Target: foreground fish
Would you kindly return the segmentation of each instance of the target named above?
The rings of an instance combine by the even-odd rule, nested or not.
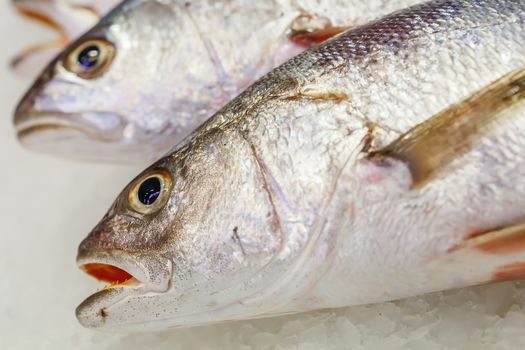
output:
[[[57,32],[59,36],[57,39],[47,42],[36,44],[28,48],[14,58],[11,63],[12,68],[20,74],[27,74],[39,71],[55,57],[63,49],[72,41],[77,38],[88,29],[99,21],[102,15],[108,12],[110,8],[116,5],[120,1],[114,0],[13,0],[13,4],[16,10],[24,16],[37,21],[43,24]]]
[[[85,159],[131,161],[158,158],[265,72],[314,44],[351,26],[364,23],[370,19],[417,2],[420,0],[326,1],[321,5],[315,0],[263,0],[259,1],[237,0],[232,1],[128,0],[114,10],[95,27],[71,46],[48,67],[21,102],[16,112],[15,121],[18,136],[23,144],[34,150]]]
[[[106,215],[79,247],[78,265],[90,275],[113,284],[86,299],[77,309],[77,317],[84,326],[97,328],[148,329],[199,325],[222,321],[264,317],[302,311],[384,301],[440,290],[525,276],[525,104],[525,1],[478,0],[474,1],[438,1],[417,6],[352,31],[296,57],[265,76],[209,120],[173,152],[152,165],[127,186]]]

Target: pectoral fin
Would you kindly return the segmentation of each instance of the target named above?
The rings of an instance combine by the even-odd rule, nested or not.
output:
[[[295,31],[290,35],[290,39],[294,42],[303,46],[308,47],[318,44],[343,32],[351,28],[349,27],[328,27],[328,28],[309,30]]]
[[[389,157],[400,160],[409,166],[413,181],[413,187],[420,187],[453,160],[469,151],[490,129],[490,124],[509,114],[502,113],[525,98],[525,68],[508,74],[504,76],[460,103],[454,105],[408,131],[387,147],[370,155],[370,159],[379,159]]]
[[[305,13],[296,18],[290,25],[290,40],[297,44],[308,47],[318,44],[347,30],[351,28],[351,26],[340,27],[338,26],[334,26],[328,18],[312,14],[307,14]]]
[[[522,112],[525,95],[525,67],[500,78],[463,101],[446,109],[402,135],[392,143],[384,148],[371,153],[360,170],[369,182],[385,183],[386,180],[393,181],[399,179],[393,185],[383,186],[379,190],[373,191],[365,187],[368,198],[379,202],[384,196],[384,190],[397,191],[392,194],[400,196],[407,190],[412,191],[412,195],[418,195],[413,190],[418,189],[433,180],[435,176],[451,169],[451,163],[480,145],[491,137],[500,125],[514,125],[508,120],[517,116],[523,116]],[[525,278],[525,212],[521,219],[509,222],[494,222],[492,227],[486,227],[469,235],[467,231],[463,232],[466,238],[441,253],[437,253],[428,262],[428,278],[442,280],[444,285],[451,288],[489,282],[509,280],[517,280]],[[400,180],[407,178],[412,178],[404,182]],[[520,208],[515,208],[518,214]]]

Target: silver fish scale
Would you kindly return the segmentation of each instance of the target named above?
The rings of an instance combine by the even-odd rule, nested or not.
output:
[[[341,65],[370,58],[369,55],[381,50],[387,50],[398,54],[410,41],[420,37],[445,32],[449,33],[455,30],[463,31],[467,28],[490,26],[509,20],[524,21],[524,12],[525,4],[521,1],[434,1],[410,7],[410,11],[402,10],[376,21],[357,28],[328,41],[328,42],[297,56],[268,74],[264,79],[271,79],[276,75],[289,75],[291,71],[297,74],[297,78],[312,76],[317,71],[322,74]],[[491,17],[490,13],[498,15]]]
[[[148,284],[148,280],[130,291],[125,302],[115,302],[109,291],[101,291],[76,309],[80,321],[89,327],[156,328],[267,316],[323,308],[390,300],[417,294],[490,281],[497,268],[523,259],[523,250],[514,255],[450,252],[478,229],[487,230],[523,217],[525,198],[521,184],[525,171],[523,157],[525,128],[523,103],[501,113],[495,126],[489,126],[486,139],[450,163],[455,167],[445,169],[424,188],[413,188],[413,179],[405,163],[393,161],[386,166],[367,159],[368,152],[397,138],[400,134],[465,100],[506,74],[525,66],[524,2],[498,1],[432,2],[406,10],[354,30],[297,57],[268,74],[215,115],[173,153],[161,159],[140,175],[143,180],[158,168],[171,172],[173,189],[166,198],[167,204],[154,214],[142,215],[140,234],[124,239],[115,231],[125,227],[119,206],[86,238],[79,253],[78,263],[98,261],[126,267],[136,259],[157,261],[158,271],[144,273],[164,283]],[[144,247],[145,237],[162,237],[162,247],[153,246],[141,256],[133,247]],[[172,288],[154,295],[147,294],[149,288],[168,285]],[[126,189],[116,201],[127,207],[129,193]],[[107,316],[101,318],[98,307],[104,303]],[[96,247],[111,247],[101,252]],[[102,237],[110,242],[97,242]]]
[[[434,86],[432,93],[439,90],[442,95],[447,95],[446,85],[442,91],[436,88],[436,76],[427,77],[423,75],[416,77],[410,75],[405,82],[402,78],[404,74],[412,74],[410,64],[418,67],[422,65],[433,66],[442,71],[449,68],[451,74],[464,74],[463,70],[453,66],[463,64],[466,68],[485,69],[491,65],[483,65],[484,61],[470,62],[479,59],[478,55],[484,55],[498,63],[501,59],[494,51],[501,51],[501,55],[514,50],[513,65],[519,66],[522,56],[518,54],[523,43],[523,33],[514,31],[511,23],[523,23],[525,16],[525,4],[521,1],[488,1],[435,1],[413,6],[408,10],[402,10],[377,21],[347,32],[327,42],[298,55],[269,73],[232,101],[192,134],[197,135],[204,129],[211,129],[240,118],[246,115],[246,109],[251,109],[267,100],[271,103],[272,98],[318,81],[318,85],[330,89],[352,91],[357,95],[371,95],[374,86],[405,83],[407,92],[413,87],[421,88],[428,78]],[[473,87],[478,88],[511,70],[511,66],[503,68],[500,64],[497,68],[501,70],[486,75],[485,79],[468,81],[468,88],[457,92],[457,100],[466,97]],[[389,74],[389,78],[372,79],[371,74]],[[469,36],[471,31],[476,43],[468,43],[464,37]],[[384,126],[400,131],[405,128],[390,124]],[[429,111],[423,112],[414,108],[414,113],[426,117]],[[509,28],[503,28],[499,34],[497,25],[509,24]],[[470,52],[469,44],[476,45],[478,52]],[[368,100],[361,103],[367,108],[373,101]],[[361,101],[356,99],[353,107],[360,107]],[[392,98],[398,100],[404,97],[397,94]],[[181,142],[170,153],[182,147]],[[450,57],[433,57],[433,55],[442,55]],[[440,109],[432,109],[432,113],[437,113]],[[354,83],[354,87],[342,86]],[[423,119],[415,119],[416,124]]]
[[[269,74],[225,108],[205,127],[213,134],[226,123],[232,128],[238,122],[245,138],[251,144],[258,162],[264,164],[262,176],[268,179],[270,191],[275,197],[273,202],[291,247],[281,259],[283,270],[288,267],[290,259],[305,248],[305,233],[312,239],[319,216],[337,218],[327,214],[331,200],[339,193],[353,193],[354,180],[340,180],[345,164],[354,164],[359,157],[361,144],[371,124],[384,131],[376,142],[384,144],[452,104],[460,101],[501,76],[525,64],[524,35],[522,28],[525,6],[523,2],[490,1],[468,2],[441,1],[423,4],[344,34],[327,43],[298,56]],[[408,236],[406,250],[418,251],[420,241]],[[206,142],[206,133],[199,129],[191,142]],[[361,259],[374,265],[377,255],[366,255]],[[390,254],[401,265],[406,263],[396,251]],[[341,101],[333,101],[330,94],[341,95]],[[458,237],[448,237],[436,249]],[[372,242],[373,247],[382,247],[382,243]],[[356,273],[355,269],[349,268],[348,273]],[[336,225],[334,230],[338,232],[342,229]],[[395,215],[392,220],[401,223]],[[368,254],[369,249],[358,252]],[[350,201],[342,206],[352,206]],[[365,230],[359,230],[364,233],[374,234]]]
[[[274,67],[305,50],[305,45],[322,38],[324,29],[329,34],[357,25],[415,3],[420,0],[326,0],[321,4],[316,0],[261,0],[256,2],[244,0],[219,1],[211,0],[194,1],[172,0],[157,1],[141,0],[125,0],[94,27],[73,43],[47,67],[46,71],[25,96],[15,112],[15,124],[20,141],[29,148],[77,159],[132,161],[158,158],[257,79]],[[114,46],[116,54],[97,74],[96,79],[89,75],[79,74],[71,63],[76,62],[80,53],[74,50],[92,40],[102,47],[102,53],[111,53]],[[315,33],[320,30],[322,35],[316,38]]]

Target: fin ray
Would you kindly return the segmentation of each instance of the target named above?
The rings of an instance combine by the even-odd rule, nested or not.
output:
[[[413,187],[418,187],[427,182],[438,171],[459,156],[469,151],[475,143],[486,131],[488,125],[501,116],[503,111],[523,100],[525,96],[525,68],[509,73],[463,101],[450,107],[411,129],[385,148],[370,154],[369,159],[379,159],[389,157],[403,161],[409,167],[413,181]]]

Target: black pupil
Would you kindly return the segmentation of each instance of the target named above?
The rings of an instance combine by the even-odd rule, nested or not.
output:
[[[154,203],[160,195],[161,187],[161,183],[158,177],[152,177],[145,180],[140,186],[138,192],[138,197],[141,203],[145,205],[150,205]]]
[[[80,52],[78,56],[78,62],[83,68],[88,69],[93,67],[97,64],[98,58],[99,60],[100,51],[99,47],[95,45],[92,45],[87,47]]]

